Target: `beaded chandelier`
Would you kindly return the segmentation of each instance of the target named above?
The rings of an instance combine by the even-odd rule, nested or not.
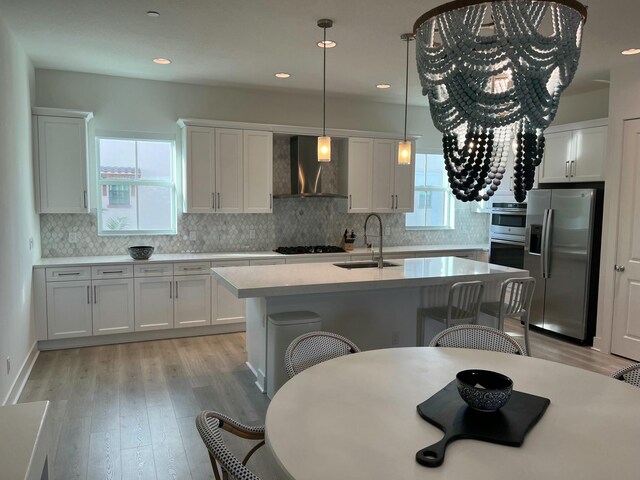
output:
[[[533,185],[535,169],[541,162],[544,150],[544,131],[552,121],[557,111],[560,95],[571,82],[578,66],[583,26],[586,20],[586,8],[575,0],[456,0],[429,11],[415,22],[417,67],[424,95],[428,96],[432,119],[437,129],[442,132],[445,163],[452,192],[462,202],[488,200],[498,188],[504,175],[509,150],[513,149],[515,155],[513,185],[515,200],[522,202]]]

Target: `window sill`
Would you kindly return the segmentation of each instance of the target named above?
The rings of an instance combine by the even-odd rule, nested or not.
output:
[[[166,236],[177,235],[177,231],[135,231],[117,230],[112,231],[99,231],[98,234],[99,237],[128,236]]]

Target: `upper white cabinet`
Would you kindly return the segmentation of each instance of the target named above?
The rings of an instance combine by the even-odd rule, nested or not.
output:
[[[412,160],[410,165],[399,165],[397,161],[398,141],[390,139],[350,138],[348,145],[348,212],[353,213],[378,212],[413,212],[414,193],[415,153],[415,143],[412,148]]]
[[[186,125],[182,128],[183,154],[184,212],[192,213],[272,213],[272,186],[273,138],[271,132]]]
[[[34,150],[34,162],[36,202],[37,213],[88,213],[89,209],[87,175],[87,122],[93,117],[92,113],[46,108],[33,108]]]
[[[373,201],[373,178],[374,140],[370,138],[359,138],[353,137],[348,139],[348,203],[347,207],[349,213],[364,213],[372,211]]]
[[[581,182],[604,181],[604,162],[606,154],[607,130],[606,120],[593,121],[570,124],[549,128],[545,133],[545,153],[540,169],[539,183]]]
[[[264,131],[254,131],[244,130],[243,135],[244,177],[244,212],[249,213],[272,213],[273,186],[273,133]]]

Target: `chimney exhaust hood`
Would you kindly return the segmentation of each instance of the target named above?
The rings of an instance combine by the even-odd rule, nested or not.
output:
[[[290,143],[291,190],[289,194],[274,195],[274,198],[319,197],[329,197],[346,198],[346,195],[342,195],[323,191],[322,186],[322,171],[323,167],[326,163],[318,162],[317,155],[317,137],[313,136],[300,136],[291,136]]]

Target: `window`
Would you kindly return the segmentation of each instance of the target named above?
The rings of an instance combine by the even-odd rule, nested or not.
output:
[[[176,234],[176,199],[174,156],[174,140],[104,137],[97,137],[98,190],[100,194],[98,205],[98,229],[100,235],[161,234]]]
[[[449,190],[443,154],[434,154],[416,153],[414,212],[406,214],[406,228],[411,229],[454,229],[454,198]]]

